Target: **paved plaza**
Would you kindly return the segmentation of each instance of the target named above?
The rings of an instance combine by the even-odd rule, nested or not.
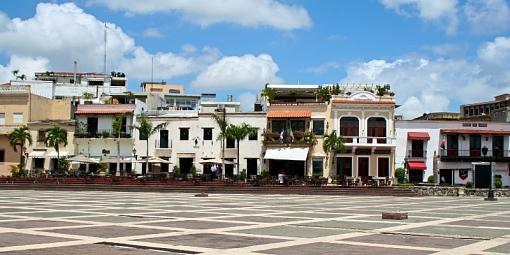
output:
[[[363,197],[223,194],[212,194],[208,197],[195,197],[191,194],[175,193],[62,191],[2,190],[0,194],[0,254],[27,255],[79,255],[120,254],[134,255],[191,254],[272,254],[279,255],[294,254],[510,254],[510,199],[501,199],[496,202],[485,202],[482,198],[388,197]],[[409,211],[409,219],[403,221],[381,220],[381,211]]]

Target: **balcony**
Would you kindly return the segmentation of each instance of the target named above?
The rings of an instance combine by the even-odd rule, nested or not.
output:
[[[406,157],[409,160],[426,160],[427,156],[427,151],[425,150],[408,150]]]
[[[280,147],[307,147],[313,145],[314,141],[313,134],[307,132],[297,131],[293,132],[293,137],[286,135],[281,140],[280,133],[268,131],[268,132],[264,133],[264,139],[263,144],[267,146]]]
[[[86,130],[76,130],[76,131],[74,135],[76,138],[116,138],[119,136],[112,130],[114,129],[99,129],[97,130],[90,131]],[[120,138],[132,138],[132,130],[128,128],[124,131],[121,131],[120,136]]]
[[[360,147],[364,146],[369,147],[377,146],[384,147],[392,147],[396,146],[396,138],[392,137],[371,137],[349,136],[343,136],[344,141],[344,145],[347,146],[355,146]]]
[[[491,160],[497,162],[510,162],[510,150],[488,150],[485,158],[482,154],[481,149],[462,150],[456,149],[441,149],[440,153],[440,157],[442,161],[466,161],[470,162],[475,161],[487,161]]]

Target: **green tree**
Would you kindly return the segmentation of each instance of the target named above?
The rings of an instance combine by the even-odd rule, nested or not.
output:
[[[62,174],[62,170],[65,170],[60,168],[60,152],[59,154],[60,145],[67,146],[68,142],[67,137],[67,130],[61,127],[55,125],[53,127],[46,129],[46,134],[45,145],[49,147],[53,147],[57,153],[57,172]]]
[[[86,92],[84,93],[83,93],[82,97],[84,98],[82,99],[89,100],[93,99],[94,95],[92,93]]]
[[[225,134],[226,138],[235,140],[237,144],[237,156],[236,165],[237,173],[240,174],[239,156],[240,154],[240,141],[244,139],[248,136],[257,132],[257,129],[245,123],[241,123],[243,124],[237,125],[230,124],[226,129]]]
[[[117,149],[116,170],[117,168],[116,174],[117,176],[122,175],[124,174],[120,172],[120,142],[123,119],[126,117],[123,115],[118,115],[120,116],[115,116],[112,122],[112,132],[113,136],[117,137]]]
[[[20,166],[19,171],[20,175],[24,175],[24,160],[23,151],[26,143],[27,141],[29,145],[32,145],[32,137],[29,130],[28,126],[24,125],[23,126],[16,128],[11,132],[8,135],[8,140],[9,144],[13,149],[16,152],[18,152],[17,146],[19,145],[20,160],[19,164]]]
[[[19,70],[15,70],[11,71],[11,72],[16,80],[18,79],[18,76]]]
[[[339,151],[343,151],[344,149],[344,145],[342,136],[338,135],[337,136],[336,130],[334,130],[329,134],[325,134],[324,137],[323,148],[326,153],[330,153],[333,154]],[[334,157],[332,154],[331,160],[332,158],[331,162],[334,163]]]
[[[228,126],[228,123],[226,119],[226,113],[224,108],[223,111],[221,115],[219,114],[213,113],[213,115],[212,116],[218,126],[219,126],[220,132],[218,136],[217,140],[221,141],[221,150],[222,168],[222,172],[223,172],[225,168],[224,157],[225,152],[225,148],[226,130]]]
[[[266,100],[270,103],[272,103],[277,92],[278,91],[274,88],[268,88],[266,83],[266,86],[262,91],[261,95],[266,98]]]
[[[160,130],[166,127],[168,124],[167,122],[161,123],[155,126],[153,126],[153,124],[145,113],[143,113],[138,116],[137,120],[137,124],[133,127],[138,130],[140,134],[140,140],[146,140],[146,160],[145,164],[146,166],[145,170],[142,171],[142,175],[145,175],[149,167],[148,158],[149,160],[149,140],[150,136],[151,136]]]
[[[319,86],[315,93],[316,97],[317,97],[318,101],[329,101],[329,100],[331,97],[331,92],[329,87],[325,87]]]

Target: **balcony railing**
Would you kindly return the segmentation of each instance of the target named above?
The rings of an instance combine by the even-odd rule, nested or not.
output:
[[[464,158],[468,158],[480,160],[486,158],[491,158],[489,159],[496,160],[501,159],[510,158],[510,150],[488,150],[486,156],[484,157],[481,149],[471,149],[467,150],[451,149],[441,149],[440,156],[445,159],[453,159],[457,158],[459,159]]]
[[[264,135],[264,139],[263,143],[266,145],[301,145],[308,146],[313,144],[314,140],[313,136],[310,132],[294,131],[292,137],[288,134],[286,134],[282,137],[281,138],[280,133],[272,132],[270,131],[263,134]]]
[[[112,130],[114,129],[99,129],[94,131],[82,130],[77,130],[74,135],[75,137],[80,138],[116,138],[119,136]],[[120,134],[120,138],[132,138],[132,130],[128,127],[125,131],[121,131]]]
[[[426,159],[427,153],[427,151],[425,150],[408,150],[407,157],[409,159],[422,159],[422,160]]]
[[[396,138],[392,137],[370,137],[350,136],[345,136],[341,137],[344,139],[344,144],[349,146],[356,145],[396,145]]]

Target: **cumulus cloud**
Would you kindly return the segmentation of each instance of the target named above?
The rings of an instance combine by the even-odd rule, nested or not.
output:
[[[279,68],[270,55],[262,54],[256,56],[249,54],[248,55],[238,56],[230,56],[224,57],[209,66],[204,70],[198,74],[197,78],[192,82],[192,86],[212,88],[243,88],[247,89],[258,88],[264,84],[268,83],[279,83],[283,81],[277,74]]]
[[[97,4],[104,5],[113,10],[123,11],[131,15],[139,14],[168,13],[179,13],[184,20],[203,26],[208,26],[217,23],[233,23],[248,27],[267,26],[282,30],[290,30],[307,28],[311,26],[312,22],[307,10],[301,6],[285,4],[275,0],[245,0],[241,1],[235,0],[147,0],[143,1],[133,0],[89,0],[88,4]]]
[[[453,103],[465,103],[488,100],[494,95],[507,92],[510,88],[508,81],[510,77],[509,65],[510,61],[510,38],[499,37],[479,47],[477,58],[472,60],[458,59],[447,59],[441,58],[433,59],[417,57],[404,57],[389,61],[381,59],[358,63],[352,63],[347,69],[347,74],[342,82],[357,83],[361,81],[371,83],[390,83],[397,96],[397,103],[403,105],[396,110],[406,118],[416,117],[426,112],[443,111],[448,111]],[[502,64],[507,66],[498,69],[493,66]]]
[[[479,34],[492,34],[510,31],[510,4],[504,0],[469,0],[464,7],[464,12],[472,31]]]
[[[144,37],[153,38],[158,38],[163,36],[161,32],[160,32],[158,28],[153,27],[149,27],[145,29],[142,34],[143,34]]]
[[[24,74],[29,78],[32,78],[34,73],[37,72],[49,70],[49,62],[47,59],[39,57],[35,58],[29,57],[24,57],[13,55],[10,59],[9,63],[5,65],[0,65],[0,83],[2,83],[11,80],[17,79],[13,76],[12,71],[17,70],[19,71],[18,76]]]
[[[254,103],[255,103],[257,99],[256,97],[257,97],[254,93],[246,92],[244,93],[242,93],[237,97],[237,101],[241,102],[241,111],[245,112],[249,112],[254,110]]]
[[[416,16],[428,22],[433,22],[446,25],[445,29],[448,34],[452,34],[455,33],[459,24],[457,0],[379,0],[386,8],[396,11],[398,14],[408,16]]]

